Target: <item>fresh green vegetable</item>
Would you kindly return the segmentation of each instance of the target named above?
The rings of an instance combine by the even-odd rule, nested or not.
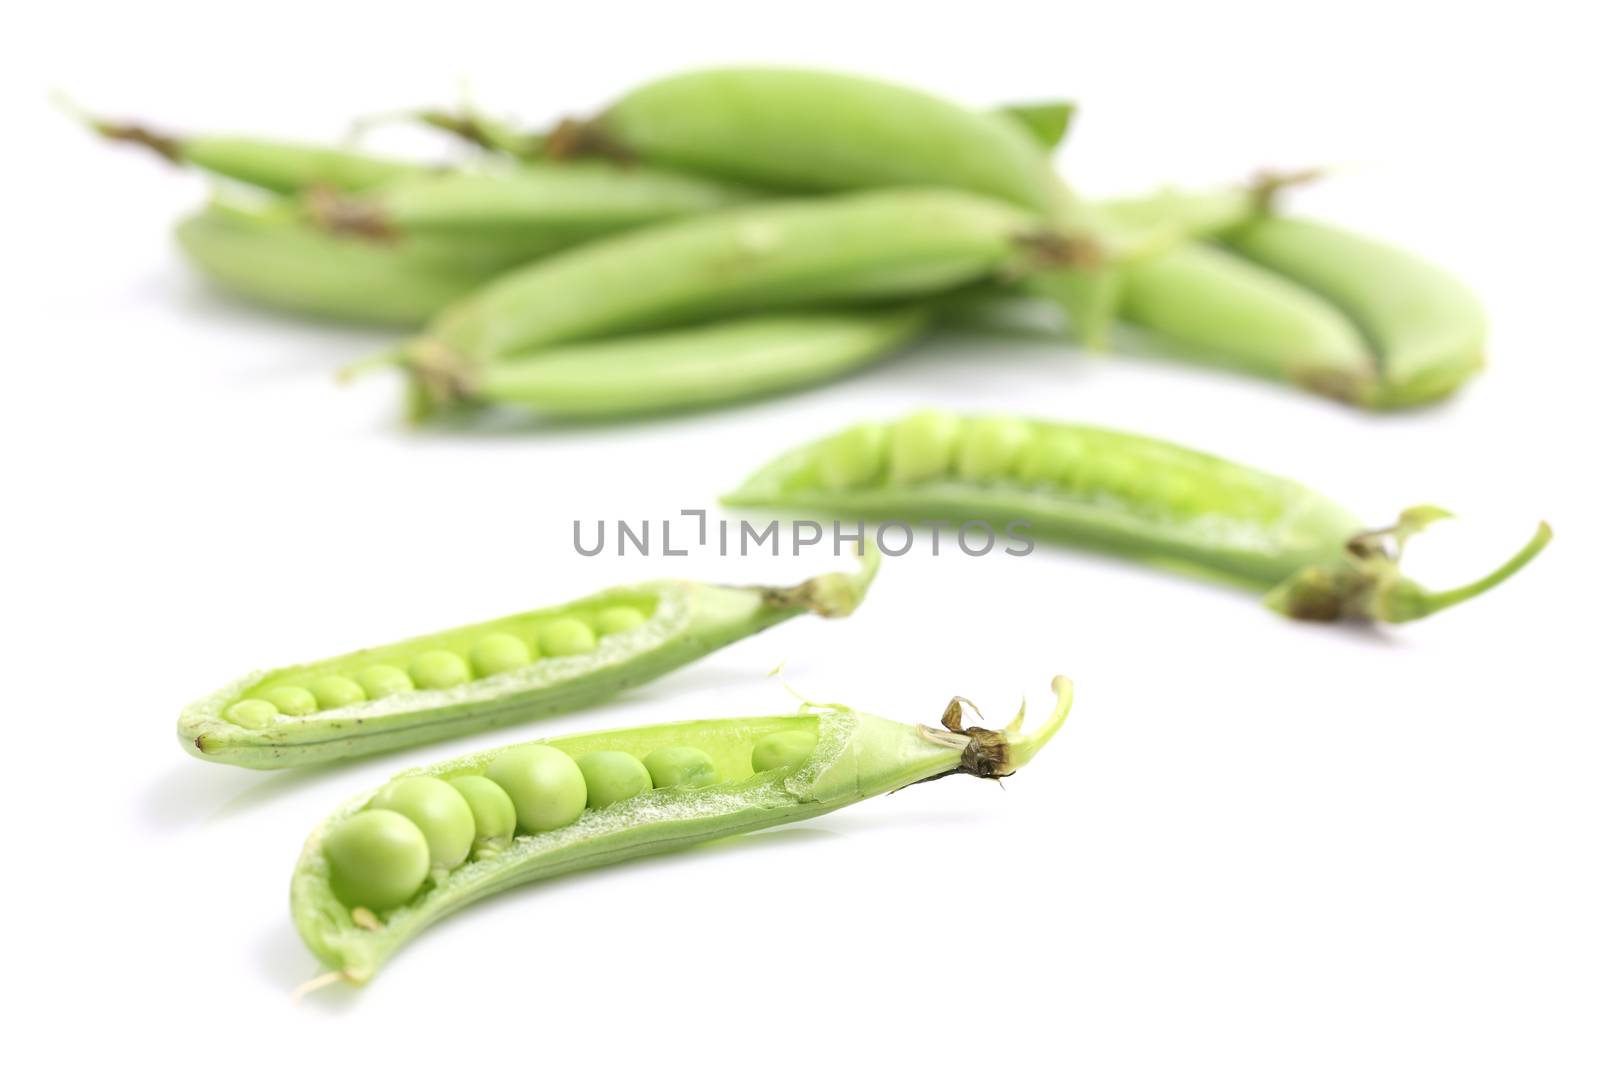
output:
[[[877,568],[878,556],[869,553],[859,574],[826,574],[792,587],[735,587],[683,581],[659,581],[615,588],[582,600],[362,650],[329,659],[251,674],[192,704],[178,719],[178,735],[186,750],[200,758],[254,768],[273,769],[317,763],[400,748],[595,703],[624,688],[635,686],[776,624],[809,611],[828,618],[848,615],[859,603]],[[417,688],[374,698],[354,679],[376,666],[403,666]],[[264,697],[288,687],[311,695],[319,710],[286,715]],[[595,623],[604,614],[626,607],[639,616],[639,624],[595,637]],[[529,660],[521,666],[486,653],[484,648],[506,650],[509,638],[521,642]]]
[[[1395,526],[1371,531],[1333,500],[1289,480],[1163,441],[1103,429],[1000,416],[977,417],[921,412],[895,423],[858,425],[781,455],[724,499],[730,505],[906,521],[985,522],[996,528],[1020,521],[1050,539],[1136,556],[1266,590],[1268,605],[1295,618],[1324,621],[1347,618],[1400,622],[1420,618],[1484,592],[1513,574],[1540,552],[1551,536],[1545,524],[1522,550],[1486,577],[1456,589],[1432,593],[1401,575],[1399,551],[1410,536],[1446,512],[1430,507],[1408,509]]]
[[[1228,232],[1223,238],[1232,250],[1260,265],[1292,279],[1340,307],[1366,337],[1376,356],[1376,384],[1360,401],[1376,408],[1402,408],[1433,402],[1454,391],[1482,367],[1487,328],[1483,311],[1475,296],[1456,278],[1413,254],[1331,226],[1301,219],[1266,217]]]
[[[1001,779],[1027,764],[1063,724],[1071,704],[1071,683],[1055,679],[1056,706],[1040,729],[1024,735],[1021,713],[1002,731],[961,725],[963,701],[950,702],[939,729],[904,725],[837,705],[805,705],[797,715],[697,721],[590,733],[479,753],[405,773],[381,790],[351,799],[312,833],[304,848],[291,882],[291,916],[305,943],[331,971],[322,981],[367,982],[393,953],[431,924],[474,901],[514,886],[824,814],[868,797],[953,774]],[[457,782],[485,776],[500,784],[516,803],[518,831],[508,844],[427,879],[428,846],[421,831],[393,811],[373,809],[374,801],[407,781]],[[716,783],[654,781],[638,772],[687,747],[713,763]],[[605,795],[597,802],[593,790],[604,780]],[[781,760],[757,756],[781,748]]]

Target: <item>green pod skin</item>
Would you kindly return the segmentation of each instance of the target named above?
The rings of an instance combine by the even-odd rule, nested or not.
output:
[[[318,145],[235,136],[172,136],[140,125],[89,119],[90,127],[109,140],[142,145],[174,164],[195,167],[217,176],[281,194],[296,194],[317,186],[349,193],[371,188],[397,178],[426,172],[427,168],[414,163]]]
[[[721,782],[695,789],[656,789],[581,815],[576,821],[554,830],[519,834],[503,850],[468,861],[399,906],[380,912],[346,906],[333,891],[323,842],[368,803],[375,791],[352,799],[331,815],[307,840],[291,880],[291,916],[304,942],[331,973],[308,987],[336,981],[367,983],[390,956],[432,924],[475,901],[511,887],[822,815],[866,798],[952,774],[1001,779],[1027,764],[1064,723],[1073,698],[1070,682],[1056,678],[1056,707],[1037,731],[1023,734],[1021,712],[1003,731],[961,727],[961,701],[948,705],[940,728],[905,725],[837,705],[805,705],[797,715],[695,721],[575,735],[541,742],[578,759],[598,751],[623,752],[640,759],[661,748],[688,745],[707,753],[715,763]],[[810,756],[798,765],[752,773],[751,749],[769,734],[804,729],[818,738]],[[505,748],[467,756],[406,773],[444,778],[480,774]]]
[[[645,225],[722,208],[754,199],[752,192],[729,184],[649,167],[624,167],[601,161],[575,161],[561,164],[531,163],[513,168],[480,172],[445,172],[407,177],[361,193],[337,197],[316,193],[307,198],[308,213],[316,224],[334,232],[349,232],[388,240],[408,236],[548,242],[554,248]]]
[[[215,204],[183,220],[176,229],[176,240],[188,259],[207,279],[232,295],[255,304],[308,317],[386,326],[414,327],[505,271],[550,250],[541,242],[412,240],[386,244],[324,233],[305,223],[286,204],[251,208]]]
[[[1370,531],[1339,504],[1293,481],[1160,440],[1097,428],[1006,417],[956,416],[933,411],[890,424],[861,424],[784,454],[723,499],[728,505],[898,521],[985,522],[997,531],[1022,521],[1043,538],[1125,555],[1265,591],[1267,605],[1294,618],[1318,621],[1349,619],[1401,622],[1419,618],[1480,594],[1507,579],[1541,551],[1551,534],[1544,523],[1524,548],[1485,578],[1455,589],[1433,592],[1402,576],[1398,560],[1406,539],[1445,512],[1427,507],[1409,509],[1394,526]]]
[[[1077,212],[1081,225],[1092,233],[1097,254],[1104,261],[1098,269],[1050,269],[1029,274],[1018,283],[1021,292],[1056,303],[1066,312],[1070,329],[1089,348],[1103,351],[1110,346],[1110,330],[1119,315],[1130,273],[1140,266],[1162,258],[1190,241],[1219,233],[1259,217],[1278,187],[1295,179],[1267,178],[1248,186],[1198,192],[1170,189],[1137,198],[1079,204]]]
[[[618,691],[641,684],[777,624],[808,612],[831,618],[851,614],[877,571],[878,556],[869,554],[858,574],[826,574],[792,587],[736,587],[684,581],[658,581],[617,588],[578,601],[363,650],[325,660],[250,674],[189,705],[179,717],[177,731],[184,750],[202,759],[256,769],[278,769],[323,763],[397,749],[599,703]],[[246,728],[223,717],[228,708],[259,693],[321,677],[347,675],[377,663],[405,663],[423,651],[445,650],[466,656],[477,641],[497,633],[528,634],[530,642],[553,620],[586,620],[620,604],[635,608],[647,619],[642,625],[600,639],[591,650],[566,655],[548,654],[523,666],[442,689],[419,689],[294,717],[281,715],[259,728]]]
[[[1363,337],[1341,310],[1314,292],[1223,249],[1196,242],[1124,268],[1117,311],[1120,318],[1179,346],[1164,353],[1294,384],[1345,402],[1362,402],[1375,385],[1374,359]]]
[[[943,187],[979,193],[1046,215],[1056,202],[1059,187],[1037,138],[1019,123],[965,108],[916,89],[856,76],[800,69],[739,68],[696,71],[655,81],[630,92],[589,123],[571,124],[551,135],[544,148],[559,153],[563,135],[574,151],[599,151],[776,189],[800,192],[831,192],[891,186]]]
[[[1361,402],[1378,409],[1406,408],[1434,402],[1450,394],[1483,367],[1487,324],[1477,297],[1455,277],[1409,252],[1327,225],[1300,219],[1267,217],[1230,231],[1222,238],[1233,251],[1312,290],[1341,308],[1363,333],[1376,353],[1378,381]]]
[[[1066,138],[1076,114],[1076,103],[1069,101],[1044,101],[1042,102],[1007,105],[997,109],[996,114],[1008,118],[1022,127],[1039,146],[1047,151],[1055,150]]]
[[[686,328],[552,347],[527,358],[467,368],[454,380],[424,379],[442,403],[511,408],[558,420],[609,419],[647,416],[734,403],[831,381],[885,358],[922,334],[931,322],[929,309],[913,307],[761,315]]]
[[[454,135],[481,148],[525,160],[546,159],[546,136],[525,130],[470,109],[456,110],[426,109],[412,116],[423,124]],[[1043,150],[1054,150],[1065,140],[1077,110],[1075,103],[1070,101],[1042,101],[1005,105],[993,110],[992,115],[1017,123]]]
[[[865,304],[933,295],[989,277],[1019,271],[1056,251],[1034,218],[998,201],[954,191],[896,189],[805,201],[787,201],[740,207],[603,239],[510,273],[437,318],[426,335],[409,345],[412,359],[438,364],[459,361],[479,364],[523,355],[558,344],[745,313],[844,304]]]

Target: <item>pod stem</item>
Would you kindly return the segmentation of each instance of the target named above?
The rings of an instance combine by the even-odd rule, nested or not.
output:
[[[487,117],[464,103],[459,110],[425,109],[408,113],[404,116],[430,127],[450,134],[485,151],[499,152],[524,160],[538,159],[545,154],[545,137],[537,133],[520,129],[507,123]]]
[[[1026,702],[1007,726],[998,731],[976,726],[963,726],[964,713],[969,709],[981,719],[981,714],[971,702],[961,697],[951,698],[941,719],[942,730],[925,727],[918,728],[922,738],[934,743],[963,749],[958,767],[922,779],[918,784],[959,773],[987,779],[998,779],[1010,776],[1029,762],[1058,731],[1067,719],[1074,697],[1073,683],[1062,675],[1051,680],[1057,703],[1047,720],[1033,733],[1022,733]]]
[[[1293,618],[1310,621],[1353,619],[1397,623],[1419,619],[1474,598],[1506,581],[1540,553],[1554,535],[1548,523],[1541,522],[1535,533],[1521,549],[1492,572],[1472,582],[1448,590],[1430,591],[1400,573],[1399,566],[1407,541],[1431,523],[1450,515],[1441,508],[1426,506],[1407,509],[1394,525],[1361,533],[1349,539],[1343,558],[1335,563],[1306,566],[1266,594],[1265,604]]]
[[[60,92],[53,92],[50,97],[56,107],[100,136],[108,140],[136,144],[144,146],[173,164],[180,165],[184,163],[183,140],[136,123],[110,121],[94,115]]]
[[[1511,557],[1494,570],[1479,579],[1447,590],[1433,591],[1420,590],[1389,605],[1391,614],[1381,616],[1388,621],[1404,621],[1426,616],[1476,597],[1500,584],[1515,574],[1542,552],[1554,535],[1549,523],[1541,521],[1533,536]]]
[[[807,610],[827,618],[848,616],[857,608],[875,577],[881,564],[881,553],[871,541],[866,541],[858,553],[859,567],[854,573],[837,572],[817,576],[791,587],[761,587],[768,606],[781,610],[796,609]]]
[[[315,185],[306,190],[302,198],[302,204],[306,217],[314,227],[329,234],[354,236],[378,242],[390,243],[398,239],[399,233],[381,206],[340,192],[325,185]]]
[[[343,385],[382,369],[407,366],[409,359],[405,346],[396,346],[355,360],[341,367],[336,373],[336,380]]]
[[[553,161],[598,157],[625,164],[637,162],[637,156],[593,121],[570,118],[563,118],[541,139],[541,155]]]

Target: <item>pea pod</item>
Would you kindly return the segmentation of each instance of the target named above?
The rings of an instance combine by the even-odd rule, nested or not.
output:
[[[1370,394],[1377,378],[1366,340],[1339,308],[1312,291],[1223,249],[1196,242],[1124,268],[1116,311],[1122,319],[1182,348],[1169,353],[1299,385],[1337,399],[1358,403]]]
[[[853,612],[875,573],[878,557],[871,555],[859,575],[827,574],[792,587],[735,587],[683,581],[657,581],[612,589],[585,599],[299,665],[252,673],[191,704],[178,718],[178,736],[187,751],[203,759],[259,769],[280,769],[387,751],[529,719],[540,714],[592,705],[617,691],[646,682],[731,643],[807,612],[834,618]]]
[[[432,854],[425,832],[372,805],[384,789],[357,796],[333,813],[307,840],[291,880],[291,915],[302,940],[331,972],[313,984],[342,980],[365,984],[399,948],[435,922],[485,896],[523,884],[826,814],[866,798],[953,774],[1002,779],[1027,764],[1060,728],[1071,706],[1071,683],[1057,677],[1055,707],[1039,730],[1023,734],[1021,712],[1003,731],[962,726],[963,701],[951,701],[938,728],[909,726],[837,705],[804,705],[796,715],[695,721],[584,734],[483,752],[408,772],[384,788],[419,779],[490,779],[505,788],[517,810],[517,832],[510,842],[429,877]],[[656,784],[647,768],[669,751],[679,764],[685,751],[710,770],[684,784]],[[449,829],[456,848],[474,835],[470,818]]]
[[[177,136],[134,123],[108,121],[90,116],[80,116],[93,130],[108,140],[140,145],[172,163],[201,169],[217,176],[281,194],[295,194],[317,186],[348,192],[371,188],[397,178],[424,173],[428,168],[418,164],[349,150],[304,143],[249,137],[211,135]]]
[[[1370,531],[1338,503],[1295,482],[1160,440],[1097,428],[1007,417],[969,417],[923,411],[893,423],[862,423],[773,460],[724,500],[727,504],[903,521],[985,522],[996,528],[1022,521],[1049,539],[1120,553],[1262,589],[1269,606],[1294,618],[1323,621],[1343,618],[1400,622],[1416,619],[1478,595],[1512,575],[1542,550],[1551,533],[1544,523],[1525,547],[1490,575],[1457,589],[1429,592],[1401,574],[1398,563],[1403,544],[1422,527],[1446,514],[1437,508],[1410,508],[1394,526]]]
[[[560,420],[633,417],[730,403],[832,380],[881,359],[906,345],[928,326],[931,312],[923,307],[779,313],[739,318],[707,325],[552,347],[525,358],[464,367],[447,364],[435,370],[423,360],[415,369],[429,387],[419,414],[431,414],[439,404],[510,408]]]
[[[1486,332],[1484,313],[1475,296],[1458,279],[1411,253],[1331,226],[1301,219],[1266,217],[1225,233],[1224,240],[1233,251],[1310,289],[1342,309],[1367,338],[1376,356],[1377,383],[1362,402],[1377,408],[1401,408],[1430,403],[1448,395],[1482,367]]]
[[[562,164],[532,163],[502,170],[444,172],[411,176],[353,194],[331,195],[320,189],[308,197],[309,214],[322,228],[391,240],[404,237],[490,239],[519,244],[533,239],[552,249],[635,227],[715,209],[752,199],[751,192],[729,184],[646,167],[622,167],[601,161],[576,161]]]
[[[527,160],[545,159],[546,137],[485,115],[472,107],[458,110],[426,109],[412,115],[421,123],[454,135],[482,148]],[[1076,104],[1069,101],[1041,101],[1006,105],[996,108],[991,114],[1016,122],[1042,149],[1053,150],[1063,142],[1076,115]]]
[[[599,240],[512,272],[438,317],[424,337],[408,346],[414,358],[426,353],[433,365],[452,360],[481,365],[564,343],[742,313],[918,298],[1071,255],[1063,240],[1027,214],[998,201],[954,191],[894,189],[806,201],[787,201],[740,207]]]
[[[961,189],[994,197],[1042,214],[1054,210],[1060,187],[1036,138],[1018,122],[966,108],[915,89],[863,77],[803,69],[729,68],[695,71],[658,80],[631,91],[590,122],[565,124],[544,141],[544,151],[556,155],[599,152],[793,192],[829,192],[908,185]]]
[[[1065,139],[1076,116],[1076,104],[1070,101],[1042,101],[1033,103],[1022,103],[1003,106],[995,112],[1012,120],[1025,129],[1038,145],[1048,151],[1057,148]]]
[[[192,264],[223,290],[254,303],[303,315],[374,324],[414,327],[510,268],[549,251],[547,242],[424,238],[384,243],[327,234],[307,224],[290,204],[248,205],[216,203],[182,220],[176,229],[177,242]]]

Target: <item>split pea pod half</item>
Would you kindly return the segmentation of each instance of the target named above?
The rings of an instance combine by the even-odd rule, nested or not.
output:
[[[517,244],[536,239],[551,249],[573,245],[600,236],[657,222],[713,210],[753,199],[751,191],[727,183],[643,166],[624,167],[610,162],[585,160],[559,164],[533,163],[493,170],[440,172],[403,177],[363,191],[340,194],[317,188],[305,197],[309,217],[324,229],[390,241],[408,237],[494,239]]]
[[[599,240],[512,272],[437,317],[425,334],[403,350],[413,363],[433,368],[519,358],[555,345],[757,312],[872,304],[934,296],[984,279],[1015,274],[1071,256],[1071,242],[1019,209],[993,199],[950,190],[898,189],[738,207]]]
[[[441,309],[463,298],[496,276],[549,250],[545,240],[462,239],[416,238],[386,243],[327,233],[308,223],[289,203],[241,204],[217,202],[182,220],[175,231],[178,244],[192,265],[220,288],[244,300],[290,313],[343,321],[416,328]]]
[[[924,306],[758,314],[702,325],[550,347],[521,359],[439,368],[435,373],[454,377],[431,379],[416,415],[435,414],[442,399],[455,408],[511,409],[555,420],[610,419],[646,416],[734,403],[833,380],[881,360],[912,342],[928,328],[933,314]],[[416,372],[426,375],[432,369],[422,364]]]
[[[588,598],[299,665],[252,673],[191,704],[178,718],[178,736],[186,751],[204,759],[258,769],[277,769],[325,762],[411,746],[597,703],[620,690],[639,685],[734,642],[809,611],[828,618],[851,614],[877,570],[877,555],[869,555],[859,574],[826,574],[792,587],[737,587],[682,581],[657,581],[612,589]]]
[[[1487,328],[1483,310],[1473,293],[1451,274],[1408,252],[1332,226],[1302,219],[1266,217],[1225,233],[1224,241],[1234,252],[1311,290],[1343,310],[1372,347],[1377,371],[1374,387],[1359,401],[1375,408],[1401,408],[1431,403],[1451,393],[1483,366]]]
[[[1261,589],[1269,606],[1294,618],[1321,621],[1355,619],[1403,622],[1428,615],[1486,591],[1515,573],[1541,551],[1552,535],[1544,523],[1526,546],[1488,576],[1453,590],[1430,592],[1400,573],[1398,555],[1410,536],[1447,512],[1431,507],[1411,508],[1391,527],[1367,530],[1345,507],[1293,481],[1156,439],[1098,428],[1003,416],[973,417],[928,410],[888,423],[863,423],[784,454],[724,499],[730,505],[894,521],[983,522],[990,528],[1023,521],[1047,539],[1115,552]]]
[[[367,189],[404,176],[427,172],[420,164],[343,149],[299,142],[226,135],[175,135],[135,123],[110,121],[78,114],[90,128],[108,140],[140,145],[174,164],[194,167],[220,177],[281,194],[294,194],[317,186],[346,192]]]
[[[334,812],[307,840],[291,880],[291,915],[303,941],[331,972],[308,986],[335,981],[366,983],[395,951],[436,921],[478,899],[515,886],[826,814],[863,799],[958,773],[998,780],[1025,766],[1060,728],[1070,709],[1073,688],[1065,678],[1056,678],[1054,709],[1037,731],[1023,733],[1021,712],[1003,731],[962,726],[963,700],[949,702],[939,728],[906,725],[837,705],[804,705],[796,715],[694,721],[583,734],[488,751],[404,773],[380,789],[356,797]],[[450,795],[468,785],[490,816],[487,828]]]

